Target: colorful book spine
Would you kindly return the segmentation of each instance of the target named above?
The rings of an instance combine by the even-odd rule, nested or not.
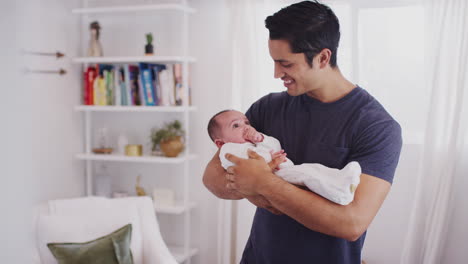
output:
[[[119,71],[118,67],[114,67],[113,71],[112,72],[113,83],[114,99],[114,104],[118,106],[122,105],[122,101],[121,92],[119,81]]]
[[[163,90],[165,89],[164,85],[163,80],[161,77],[161,73],[167,69],[166,65],[158,64],[153,64],[152,66],[152,70],[154,77],[154,82],[153,80],[155,92],[154,93],[157,99],[158,105],[165,106],[169,105],[168,102],[167,98],[164,97],[164,92]]]
[[[93,67],[88,67],[84,74],[84,82],[83,80],[84,86],[84,90],[83,92],[84,98],[83,104],[86,105],[93,105],[94,103],[93,99],[94,97],[93,90],[94,92],[93,86],[94,88],[94,81],[96,78],[96,69]]]
[[[112,72],[114,68],[114,66],[109,64],[98,64],[100,76],[104,79],[104,83],[106,91],[106,104],[109,105],[114,105],[114,96],[113,83],[113,79]]]
[[[128,100],[125,81],[124,68],[123,66],[119,66],[116,72],[117,74],[118,86],[120,90],[121,101],[121,105],[129,105]]]
[[[88,68],[83,74],[84,81],[83,86],[83,105],[133,105],[154,106],[158,105],[162,106],[183,105],[186,101],[190,105],[191,93],[189,84],[188,90],[183,86],[182,65],[178,64],[171,65],[140,63],[137,65],[132,65],[126,64],[122,65],[98,64]]]
[[[139,77],[138,79],[139,71],[138,66],[132,65],[130,65],[129,68],[129,74],[131,91],[132,105],[141,105],[140,99]]]
[[[190,80],[190,76],[191,75],[187,74],[188,79],[187,84],[188,82],[188,87],[184,87],[183,80],[183,73],[182,64],[174,64],[173,69],[174,78],[175,84],[175,97],[176,105],[183,105],[185,104],[190,105],[191,103]]]
[[[154,91],[154,79],[151,67],[149,64],[143,63],[139,63],[140,69],[140,76],[142,97],[142,101],[145,105],[150,106],[155,106],[157,103]]]
[[[162,96],[163,105],[168,106],[174,106],[175,104],[175,93],[174,88],[175,84],[172,67],[168,67],[166,68],[165,68],[159,72],[159,78],[161,86],[161,98]]]
[[[94,105],[103,106],[107,105],[107,91],[104,77],[103,76],[99,76],[99,77],[95,79],[94,86]]]
[[[89,77],[89,72],[87,69],[84,73],[83,71],[83,105],[89,105],[89,85],[88,81]]]
[[[127,105],[133,105],[131,85],[130,78],[130,65],[126,64],[125,64],[123,68],[124,79],[125,85],[125,89],[127,96]]]
[[[162,105],[161,90],[161,88],[159,80],[159,71],[156,70],[153,64],[150,68],[151,73],[153,78],[152,80],[153,86],[153,92],[156,104],[157,105]]]

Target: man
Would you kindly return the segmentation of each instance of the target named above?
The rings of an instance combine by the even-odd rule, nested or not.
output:
[[[354,201],[345,206],[335,204],[310,191],[299,188],[275,176],[263,159],[253,152],[249,152],[249,159],[243,159],[227,154],[226,158],[236,164],[225,171],[221,166],[217,153],[207,166],[203,179],[205,186],[217,196],[224,199],[239,199],[246,198],[258,207],[254,219],[250,236],[244,251],[241,263],[271,264],[284,263],[357,264],[361,262],[361,253],[367,229],[389,192],[399,157],[402,143],[400,126],[370,94],[348,81],[341,73],[337,65],[336,57],[339,38],[339,22],[332,10],[320,3],[305,1],[285,8],[266,19],[266,26],[269,31],[269,51],[275,63],[274,77],[283,79],[287,92],[270,94],[255,102],[246,113],[251,125],[261,132],[278,138],[289,158],[296,164],[307,163],[318,163],[341,170],[347,162],[358,161],[362,168],[361,181],[355,193]]]

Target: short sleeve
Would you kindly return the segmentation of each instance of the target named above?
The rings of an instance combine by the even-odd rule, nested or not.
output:
[[[362,173],[377,177],[392,183],[402,147],[401,126],[394,120],[387,120],[387,121],[374,124],[363,130],[361,134],[357,136],[356,140],[352,145],[349,161],[358,161],[362,169]]]

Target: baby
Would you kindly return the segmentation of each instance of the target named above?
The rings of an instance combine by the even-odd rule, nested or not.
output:
[[[276,163],[271,160],[282,162],[279,166],[272,169],[276,175],[293,184],[305,186],[310,190],[333,202],[343,205],[349,204],[354,198],[355,190],[360,182],[361,166],[356,162],[350,162],[341,170],[327,167],[317,163],[309,163],[298,165],[294,165],[292,161],[286,158],[286,154],[281,148],[280,142],[276,139],[258,132],[251,126],[246,116],[240,112],[233,110],[224,110],[213,116],[210,120],[208,126],[208,131],[209,135],[212,140],[220,150],[219,158],[224,169],[234,165],[224,157],[228,153],[247,159],[247,149],[251,149],[264,158],[267,163],[272,164]]]

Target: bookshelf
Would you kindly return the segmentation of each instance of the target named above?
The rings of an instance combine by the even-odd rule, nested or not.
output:
[[[81,153],[76,155],[76,158],[80,160],[93,161],[101,161],[124,162],[144,163],[165,164],[182,164],[187,161],[194,160],[197,156],[193,154],[189,155],[184,155],[183,153],[179,154],[179,157],[174,158],[170,158],[155,156],[148,156],[132,157],[123,155],[107,154],[99,154]]]
[[[177,242],[177,245],[168,245],[170,250],[178,262],[190,264],[192,257],[198,254],[199,250],[191,246],[191,212],[198,206],[189,199],[189,182],[190,178],[189,163],[198,156],[190,151],[190,114],[196,113],[197,107],[189,105],[188,100],[184,100],[182,105],[176,106],[143,106],[109,105],[104,106],[88,105],[76,105],[73,109],[83,115],[84,152],[75,154],[76,159],[85,163],[86,192],[88,196],[93,194],[93,163],[108,162],[110,166],[117,163],[126,164],[130,163],[134,166],[152,166],[156,170],[161,166],[171,166],[179,168],[183,171],[182,175],[174,175],[174,177],[181,177],[183,184],[178,192],[182,193],[182,199],[177,201],[173,206],[167,206],[155,205],[155,214],[163,214],[169,217],[183,217],[183,226],[175,228],[183,229],[181,242]],[[114,154],[93,154],[92,149],[92,133],[94,116],[101,115],[106,119],[117,119],[124,113],[133,113],[130,115],[146,114],[154,114],[154,119],[161,119],[165,116],[176,115],[182,122],[185,133],[185,151],[175,158],[171,158],[149,155],[136,157]],[[91,64],[120,64],[135,63],[182,64],[182,87],[189,87],[188,78],[189,64],[195,63],[196,59],[188,55],[188,27],[189,15],[197,11],[189,7],[186,0],[181,0],[179,4],[150,4],[107,6],[88,6],[89,0],[82,0],[82,7],[71,10],[72,14],[81,16],[81,23],[82,55],[86,53],[89,23],[97,19],[102,15],[112,16],[119,14],[145,12],[152,12],[156,15],[161,11],[171,11],[170,15],[181,16],[180,24],[182,28],[178,33],[181,38],[182,47],[181,54],[176,54],[148,56],[136,56],[122,52],[123,55],[115,56],[94,57],[78,56],[71,59],[72,63],[82,65],[83,71]],[[188,89],[184,89],[184,98],[189,98]],[[162,224],[159,229],[165,230]],[[115,19],[120,19],[116,15]],[[129,39],[125,41],[133,41]]]
[[[84,112],[148,112],[177,113],[181,113],[186,111],[193,112],[197,110],[197,108],[193,106],[187,106],[189,107],[181,106],[98,106],[80,105],[75,107],[75,111]]]
[[[167,64],[180,63],[189,62],[187,63],[192,63],[196,61],[194,57],[170,56],[118,56],[114,57],[76,57],[72,59],[72,63],[130,63],[143,62]]]
[[[195,13],[196,10],[185,5],[181,4],[143,4],[142,5],[138,5],[106,6],[101,7],[81,8],[77,8],[72,10],[72,14],[83,14],[81,15],[90,14],[106,14],[118,13],[141,12],[160,11],[167,10],[171,10],[184,12],[189,13]]]

